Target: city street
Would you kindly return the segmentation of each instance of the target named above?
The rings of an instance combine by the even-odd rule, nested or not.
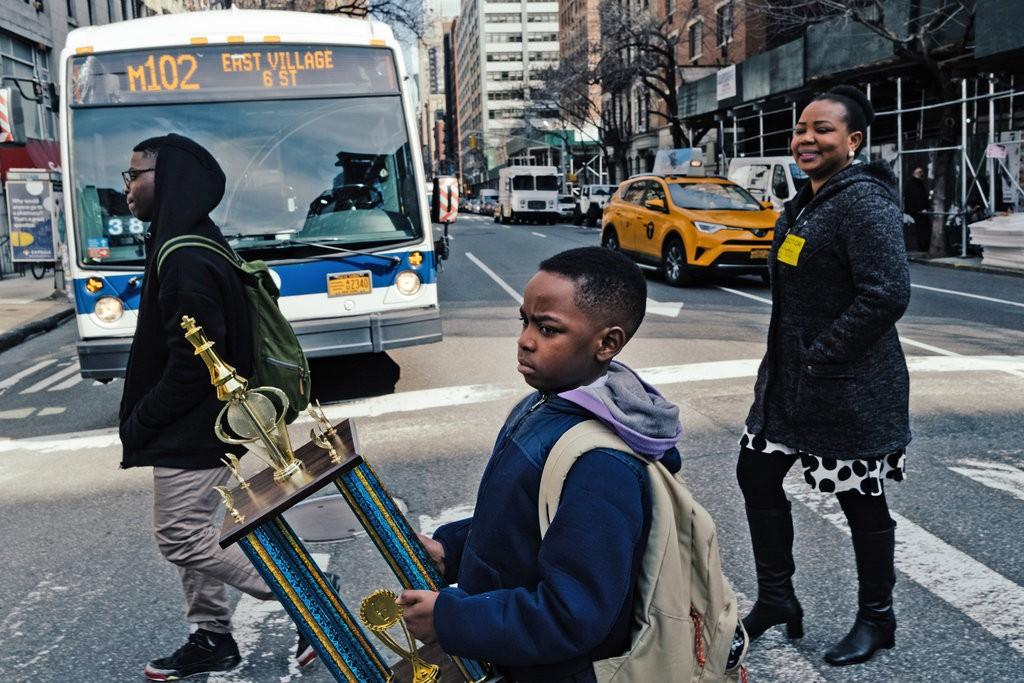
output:
[[[751,682],[1014,681],[1024,665],[1024,554],[1021,550],[1024,500],[1024,278],[912,265],[912,304],[899,326],[911,371],[912,442],[908,452],[908,479],[886,490],[897,526],[897,646],[863,665],[836,670],[820,660],[824,651],[850,628],[856,607],[856,579],[849,533],[833,496],[810,491],[797,471],[789,480],[796,530],[796,589],[805,611],[805,638],[789,643],[776,628],[753,645],[748,661]],[[116,424],[122,381],[103,385],[78,377],[75,325],[70,322],[0,355],[0,681],[42,683],[74,680],[101,683],[139,680],[146,661],[172,652],[187,638],[177,571],[160,557],[151,534],[151,469],[121,470]],[[567,225],[499,225],[484,217],[462,215],[452,229],[452,255],[439,279],[445,339],[439,344],[401,349],[376,358],[354,357],[312,363],[314,391],[332,419],[353,418],[364,454],[422,531],[470,514],[490,446],[509,408],[529,390],[516,372],[517,301],[540,260],[566,248],[598,244],[598,230]],[[649,307],[644,325],[621,357],[682,408],[683,477],[717,522],[723,565],[746,610],[757,592],[742,498],[734,477],[735,457],[768,327],[771,293],[758,277],[718,275],[690,288],[671,288],[649,270]],[[245,661],[235,671],[207,677],[208,683],[330,681],[319,663],[301,672],[291,662],[295,631],[282,608],[245,597],[236,612],[236,636]],[[397,590],[399,585],[364,535],[310,546],[321,565],[342,575],[349,607],[378,586]],[[308,420],[294,424],[295,440],[308,431]]]

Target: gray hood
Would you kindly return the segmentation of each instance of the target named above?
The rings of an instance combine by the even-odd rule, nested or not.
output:
[[[675,447],[682,434],[678,407],[667,400],[653,387],[644,382],[635,372],[623,364],[613,361],[609,366],[605,383],[596,386],[592,385],[563,392],[559,396],[589,411],[608,425],[636,452],[654,459],[659,459],[667,451]]]

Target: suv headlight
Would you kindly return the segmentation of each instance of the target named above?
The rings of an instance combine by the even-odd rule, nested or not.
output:
[[[729,227],[721,224],[710,223],[697,221],[694,221],[694,226],[700,231],[705,233],[712,234],[722,230],[730,229]]]
[[[102,322],[109,323],[114,323],[121,319],[124,313],[124,304],[119,298],[111,296],[104,296],[97,300],[94,311],[96,315]]]
[[[395,279],[395,283],[396,287],[400,293],[409,296],[416,294],[419,290],[421,286],[421,279],[415,272],[407,270],[398,273]]]

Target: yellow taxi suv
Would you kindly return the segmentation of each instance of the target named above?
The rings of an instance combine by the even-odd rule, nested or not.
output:
[[[778,214],[755,199],[743,188],[725,178],[676,175],[644,175],[631,178],[622,184],[604,210],[601,242],[604,247],[621,251],[640,263],[659,267],[668,283],[675,286],[691,284],[699,275],[717,268],[744,274],[757,274],[767,279],[767,259]]]

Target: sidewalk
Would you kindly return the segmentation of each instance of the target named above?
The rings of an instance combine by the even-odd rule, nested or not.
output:
[[[963,258],[958,256],[934,258],[928,258],[924,252],[909,252],[908,257],[911,262],[932,266],[958,269],[993,274],[1007,275],[1019,277],[1024,277],[1024,271],[1020,271],[992,266],[982,265],[982,257],[969,257]]]
[[[0,353],[15,346],[32,336],[52,329],[73,315],[73,305],[62,292],[54,289],[53,273],[49,271],[43,279],[37,281],[27,270],[25,275],[11,274],[0,281]]]

